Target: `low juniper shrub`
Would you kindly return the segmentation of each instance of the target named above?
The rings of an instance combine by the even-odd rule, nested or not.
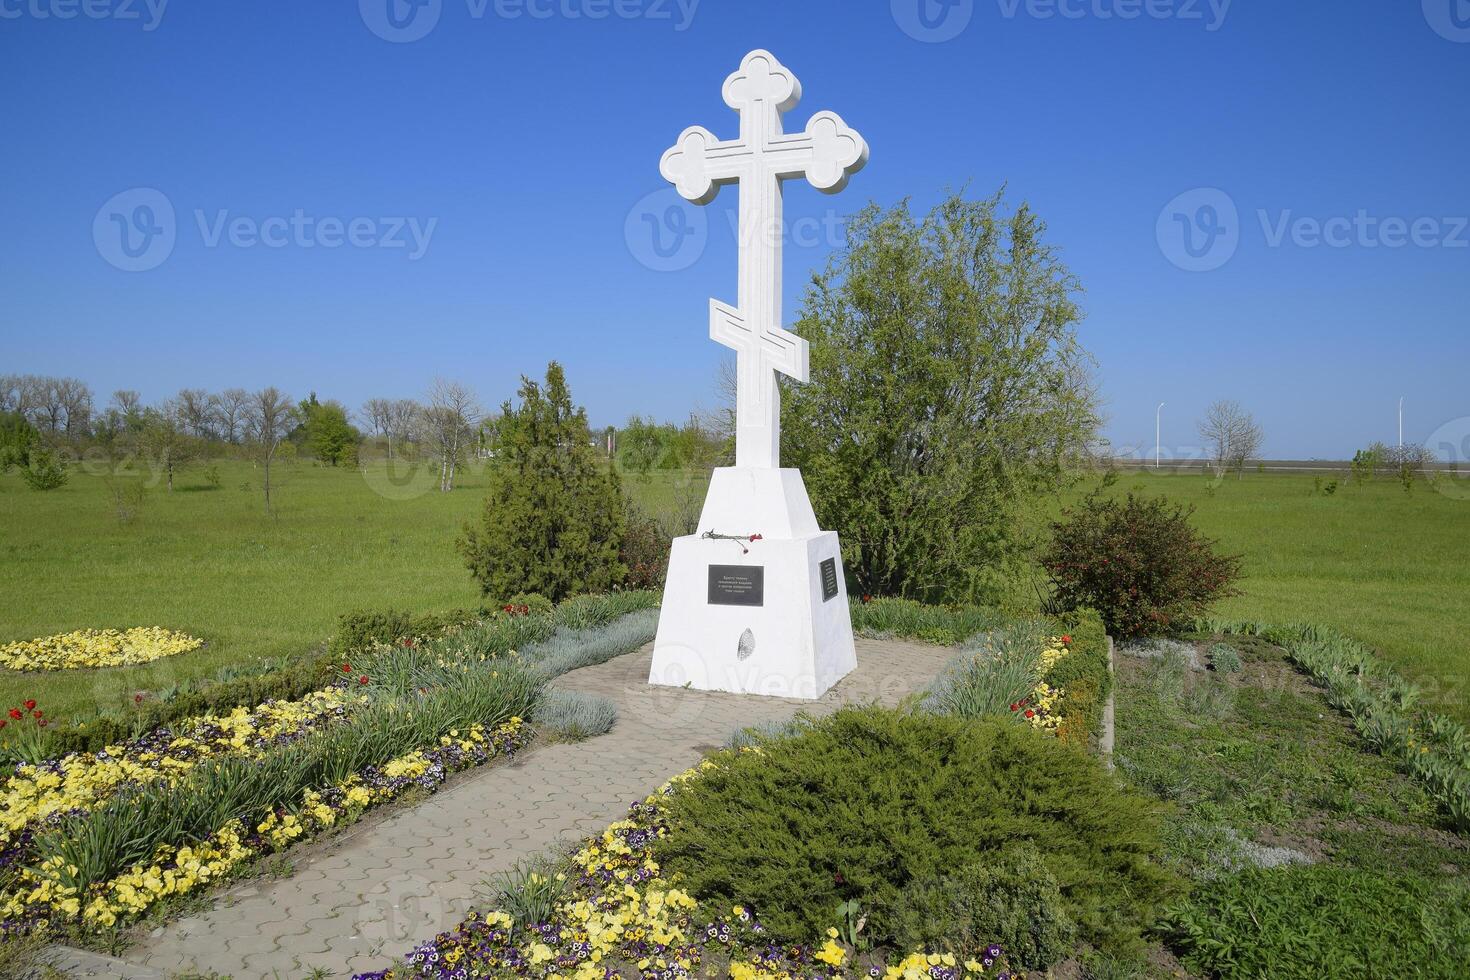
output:
[[[989,859],[934,878],[916,880],[901,891],[895,907],[888,911],[889,926],[899,949],[949,949],[962,958],[976,956],[989,942],[999,943],[1015,962],[1031,970],[1045,970],[1071,954],[1077,927],[1065,910],[1058,883],[1034,844],[1023,842],[1003,849]]]
[[[654,845],[655,860],[697,898],[719,904],[745,903],[756,909],[775,942],[805,942],[832,926],[831,910],[849,900],[874,911],[866,929],[876,943],[897,943],[900,924],[894,913],[909,886],[996,861],[1006,848],[1032,842],[1063,896],[1057,910],[1075,922],[1080,937],[1096,945],[1131,944],[1172,889],[1172,878],[1153,861],[1160,845],[1156,804],[1126,787],[1094,758],[1009,720],[969,720],[914,711],[845,707],[792,737],[765,740],[759,753],[726,753],[699,779],[676,790],[669,800],[670,832]]]

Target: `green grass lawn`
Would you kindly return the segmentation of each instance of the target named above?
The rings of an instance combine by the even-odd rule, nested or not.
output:
[[[354,468],[332,469],[301,461],[279,468],[274,514],[265,511],[259,471],[247,462],[221,462],[219,488],[209,487],[199,466],[185,471],[171,494],[160,485],[149,490],[136,521],[120,524],[105,481],[73,469],[70,483],[55,492],[35,493],[13,472],[0,478],[0,641],[18,640],[84,627],[159,625],[184,630],[207,640],[205,648],[136,669],[21,674],[0,670],[0,706],[34,696],[62,720],[98,706],[116,706],[136,689],[155,689],[180,679],[210,674],[226,663],[307,652],[328,636],[339,614],[353,608],[394,606],[421,611],[479,604],[478,588],[456,554],[452,542],[464,520],[477,512],[485,485],[479,470],[469,469],[451,494],[438,493],[436,472],[425,471],[408,481],[389,481],[381,463],[365,474]]]
[[[1427,702],[1470,722],[1467,686],[1470,675],[1470,645],[1462,634],[1470,608],[1470,500],[1457,499],[1420,484],[1410,494],[1388,478],[1359,487],[1344,482],[1332,497],[1314,493],[1313,475],[1246,473],[1243,479],[1228,478],[1211,493],[1208,480],[1199,474],[1123,473],[1115,491],[1160,495],[1195,505],[1197,526],[1220,542],[1224,549],[1244,556],[1243,595],[1220,605],[1221,616],[1276,622],[1318,622],[1331,625],[1372,646],[1424,689]]]
[[[218,488],[210,487],[200,466],[185,471],[173,492],[151,488],[135,522],[121,524],[104,480],[75,470],[67,487],[46,494],[29,491],[14,472],[0,477],[0,640],[23,639],[81,627],[160,625],[189,631],[208,640],[206,648],[141,669],[21,675],[0,671],[0,705],[29,695],[45,699],[57,716],[121,703],[135,689],[153,689],[242,660],[304,653],[326,638],[340,612],[389,605],[423,611],[475,605],[479,592],[452,547],[458,528],[479,509],[484,475],[471,466],[451,494],[438,494],[431,466],[407,480],[391,480],[383,467],[331,469],[300,461],[282,468],[274,515],[264,511],[259,472],[248,463],[223,462]],[[1409,495],[1388,479],[1360,488],[1345,484],[1331,497],[1314,493],[1311,475],[1249,473],[1210,492],[1202,475],[1125,474],[1115,489],[1159,493],[1197,505],[1198,526],[1246,559],[1245,595],[1225,603],[1220,612],[1243,619],[1326,622],[1374,646],[1427,689],[1430,702],[1469,721],[1464,685],[1470,674],[1470,648],[1459,635],[1469,595],[1470,504],[1421,487]],[[623,483],[647,510],[666,516],[698,509],[705,483],[679,472],[656,472],[647,479],[626,475]]]

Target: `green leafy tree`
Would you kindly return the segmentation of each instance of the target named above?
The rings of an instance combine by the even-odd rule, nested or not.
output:
[[[532,591],[555,601],[577,593],[602,591],[622,583],[628,569],[618,558],[624,531],[624,507],[617,474],[601,464],[591,443],[585,410],[573,405],[562,367],[554,361],[548,367],[544,386],[523,376],[519,408],[506,401],[497,428],[497,458],[488,471],[489,488],[480,519],[465,526],[458,548],[485,595],[499,599]]]
[[[31,453],[40,443],[39,432],[18,412],[0,412],[0,472],[6,472],[13,466],[24,468],[28,466]]]
[[[57,489],[64,485],[69,478],[62,461],[55,451],[47,448],[35,447],[29,454],[28,460],[22,471],[22,476],[29,487],[36,491],[47,491]]]
[[[201,441],[186,430],[185,424],[175,405],[168,403],[162,409],[145,409],[137,441],[140,451],[165,477],[168,491],[173,491],[175,472],[183,465],[198,458],[202,450]]]
[[[653,469],[664,469],[677,465],[674,446],[679,430],[671,424],[660,424],[636,415],[631,417],[618,435],[618,460],[623,469],[646,478]]]
[[[348,423],[346,410],[338,403],[330,401],[316,405],[306,421],[307,435],[306,442],[309,449],[317,458],[333,466],[353,462],[360,437],[358,431]]]
[[[920,220],[903,203],[887,211],[871,205],[851,219],[847,246],[811,284],[796,331],[811,343],[811,383],[785,389],[782,453],[786,465],[801,466],[819,521],[842,534],[846,565],[861,593],[938,601],[993,600],[1022,568],[1021,511],[1036,495],[1056,489],[1066,481],[1067,463],[1083,450],[1098,424],[1087,358],[1076,338],[1078,284],[1044,239],[1045,226],[1026,206],[1006,213],[1000,193],[984,201],[952,196]]]

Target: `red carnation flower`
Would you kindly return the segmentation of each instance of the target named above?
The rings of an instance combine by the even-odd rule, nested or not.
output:
[[[37,702],[33,699],[28,699],[24,701],[24,708],[27,710],[33,710],[36,706]]]

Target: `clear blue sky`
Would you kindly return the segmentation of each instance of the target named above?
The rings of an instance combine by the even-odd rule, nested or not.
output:
[[[368,396],[418,396],[436,374],[471,382],[489,407],[556,357],[597,424],[639,413],[674,419],[711,398],[720,349],[707,339],[707,297],[736,298],[731,192],[707,209],[708,233],[665,263],[652,250],[640,200],[663,187],[657,159],[687,124],[735,134],[718,86],[748,48],[768,47],[802,78],[806,95],[787,128],[829,107],[868,137],[872,162],[838,198],[791,184],[787,213],[806,238],[786,249],[788,325],[808,275],[840,240],[820,225],[871,200],[930,206],[950,186],[986,195],[1003,183],[1040,213],[1085,288],[1082,339],[1097,358],[1113,441],[1152,446],[1155,403],[1165,400],[1165,446],[1195,443],[1193,421],[1213,398],[1236,398],[1257,414],[1274,457],[1338,457],[1373,439],[1394,440],[1397,398],[1406,394],[1408,439],[1470,413],[1470,100],[1470,3],[1465,0],[1237,0],[1063,0],[990,0],[916,10],[919,0],[429,0],[422,10],[391,0],[204,2],[125,0],[0,0],[0,227],[0,370],[79,375],[105,396],[123,386],[158,400],[184,386],[278,385],[358,404]],[[174,250],[153,270],[126,273],[116,220],[153,228],[135,190],[156,188],[176,212]],[[421,257],[407,229],[404,247],[322,247],[315,221],[366,218],[359,237],[376,242],[401,217],[433,230]],[[281,248],[213,239],[222,213],[283,236]],[[1353,219],[1362,211],[1372,224],[1333,232],[1341,247],[1313,244],[1310,220]],[[1431,219],[1401,248],[1389,220]],[[313,222],[310,235],[267,223],[300,212]]]

